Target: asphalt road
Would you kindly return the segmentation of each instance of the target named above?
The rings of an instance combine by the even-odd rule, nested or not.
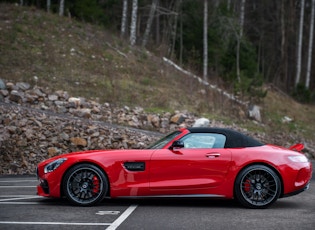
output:
[[[27,176],[0,176],[0,229],[56,229],[60,230],[65,229],[121,229],[191,229],[251,229],[283,229],[287,230],[306,229],[315,229],[315,178],[313,177],[310,189],[296,196],[280,199],[271,208],[260,210],[243,208],[234,201],[226,200],[196,199],[128,199],[106,200],[96,207],[81,207],[71,206],[65,199],[52,199],[35,196],[37,181],[35,177]]]

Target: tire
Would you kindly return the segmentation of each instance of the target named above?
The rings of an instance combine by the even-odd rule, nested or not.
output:
[[[266,166],[262,165],[252,165],[242,170],[237,177],[234,186],[235,196],[239,203],[248,208],[266,208],[275,202],[279,198],[281,191],[281,182],[279,176],[270,168]]]
[[[63,182],[63,191],[67,199],[73,204],[81,206],[89,206],[93,205],[102,201],[106,194],[108,189],[108,181],[106,177],[102,171],[97,167],[93,165],[89,164],[80,164],[71,168],[67,172],[64,177]]]

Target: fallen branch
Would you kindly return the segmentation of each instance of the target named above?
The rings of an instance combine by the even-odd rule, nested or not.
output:
[[[125,57],[126,59],[127,57],[127,55],[116,48],[111,45],[110,43],[106,42],[106,43],[109,47],[113,49],[119,54]]]
[[[200,83],[222,94],[231,100],[232,100],[242,105],[248,105],[248,102],[245,102],[238,99],[232,94],[229,93],[219,88],[218,87],[218,86],[211,84],[208,82],[199,77],[188,71],[183,69],[170,60],[164,57],[163,56],[163,61],[172,66],[179,71],[185,74],[198,80],[199,82]]]

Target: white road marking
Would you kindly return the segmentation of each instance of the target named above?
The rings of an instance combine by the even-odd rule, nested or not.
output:
[[[21,205],[28,205],[43,204],[39,202],[11,202],[3,201],[5,202],[0,202],[1,205],[6,204]]]
[[[98,212],[94,214],[98,215],[117,215],[121,212],[119,211],[98,211]]]
[[[110,226],[105,229],[108,230],[114,230],[120,226],[137,207],[137,205],[130,205],[128,209],[123,212],[121,216],[116,219],[111,225],[110,223]]]
[[[27,197],[23,197],[15,198],[1,199],[0,198],[0,203],[4,201],[8,201],[19,200],[31,199],[36,198],[42,198],[38,196],[29,196]]]
[[[17,197],[21,197],[25,198],[34,197],[34,195],[17,195],[10,194],[6,195],[0,195],[0,198],[7,198],[12,197],[13,198]],[[40,197],[42,196],[38,196],[36,197]]]
[[[131,205],[112,223],[80,223],[58,222],[29,222],[7,221],[0,221],[0,224],[25,225],[52,225],[85,226],[108,226],[105,230],[116,230],[131,214],[137,207],[137,205]],[[6,204],[21,205],[27,205],[42,204],[39,202],[16,202],[16,200],[21,200],[39,198],[43,198],[39,196],[23,195],[0,195],[4,199],[0,199],[0,205]],[[119,215],[121,211],[99,211],[95,214],[100,215]],[[1,185],[0,188],[35,188],[38,186],[23,186],[11,185],[5,186]],[[37,182],[37,180],[24,180],[6,181],[0,180],[0,183],[9,183],[32,182]]]
[[[107,226],[111,224],[109,223],[78,223],[60,222],[24,222],[6,221],[0,221],[0,224],[13,224],[30,225],[66,225],[83,226]]]
[[[0,188],[35,188],[38,186],[0,186]]]
[[[38,180],[11,180],[13,181],[9,180],[11,181],[6,181],[0,180],[0,183],[13,183],[28,182],[38,182]]]

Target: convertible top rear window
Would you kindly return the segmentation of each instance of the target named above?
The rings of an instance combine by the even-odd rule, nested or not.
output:
[[[224,147],[225,148],[237,148],[252,147],[256,147],[264,145],[260,142],[250,137],[236,131],[228,129],[220,128],[196,128],[192,127],[187,129],[192,133],[215,133],[222,134],[226,136],[226,141]]]

